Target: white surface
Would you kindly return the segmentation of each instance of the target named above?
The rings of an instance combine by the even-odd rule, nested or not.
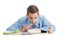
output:
[[[60,0],[0,0],[0,40],[60,40],[60,30],[59,32],[60,28],[60,17],[59,19],[60,15]],[[7,28],[20,18],[20,17],[25,16],[26,12],[26,8],[31,4],[34,4],[38,6],[40,11],[40,14],[45,16],[48,20],[56,26],[56,32],[51,35],[30,35],[32,36],[28,35],[25,36],[21,35],[23,36],[17,35],[7,35],[7,36],[2,34],[2,31],[3,33],[6,29]]]

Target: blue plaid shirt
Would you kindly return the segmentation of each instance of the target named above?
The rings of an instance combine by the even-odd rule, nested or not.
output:
[[[37,28],[38,28],[45,31],[49,31],[48,30],[51,25],[53,33],[55,30],[55,26],[48,21],[44,16],[40,15],[40,17],[39,15],[35,24],[34,24],[36,29]],[[20,19],[9,27],[8,26],[7,31],[12,31],[19,30],[24,27],[25,23],[26,24],[31,26],[31,24],[27,17],[26,16],[21,18]]]

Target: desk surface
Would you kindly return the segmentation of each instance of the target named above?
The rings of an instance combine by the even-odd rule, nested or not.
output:
[[[29,35],[40,34],[49,34],[47,33],[25,33],[27,32],[23,33],[7,33],[5,32],[2,34],[7,35]]]
[[[32,33],[26,32],[22,32],[18,30],[17,30],[13,32],[9,32],[7,31],[2,33],[5,35],[31,35],[34,34],[32,35],[37,34],[49,34],[47,33],[40,33],[42,32],[38,33]]]

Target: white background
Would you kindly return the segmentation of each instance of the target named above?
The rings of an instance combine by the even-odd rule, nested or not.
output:
[[[60,15],[59,16],[60,12],[60,1],[58,0],[0,0],[0,40],[59,40],[60,38],[60,30],[59,32],[60,28],[60,24],[59,26],[60,22],[60,17],[59,19]],[[6,29],[7,28],[20,18],[23,16],[25,16],[27,12],[26,11],[28,10],[26,10],[29,5],[30,5],[33,4],[37,6],[38,6],[38,7],[40,11],[39,10],[40,14],[40,15],[44,15],[50,22],[54,24],[56,28],[56,32],[50,35],[4,35],[2,34]]]

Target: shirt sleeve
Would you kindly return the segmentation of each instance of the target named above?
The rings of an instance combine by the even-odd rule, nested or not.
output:
[[[51,25],[53,33],[55,30],[55,26],[48,21],[45,17],[43,17],[42,26],[42,28],[40,29],[47,31],[48,31],[48,30]]]
[[[22,27],[21,20],[19,20],[6,29],[7,31],[11,31],[20,30]]]

